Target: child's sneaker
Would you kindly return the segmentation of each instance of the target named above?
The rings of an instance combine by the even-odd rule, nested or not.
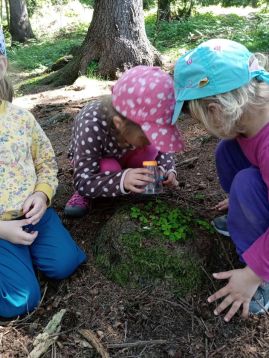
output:
[[[249,313],[254,314],[260,314],[264,313],[268,310],[269,306],[269,284],[267,283],[266,283],[261,286],[259,286],[257,290],[250,303],[249,308]]]
[[[227,215],[223,215],[215,218],[211,221],[211,223],[217,232],[223,235],[229,237],[230,235],[227,226]]]
[[[90,200],[87,198],[82,196],[77,192],[76,191],[68,201],[64,209],[64,213],[68,216],[78,218],[85,216],[88,212],[90,208]]]

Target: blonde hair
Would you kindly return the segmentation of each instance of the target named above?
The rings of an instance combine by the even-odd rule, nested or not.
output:
[[[221,138],[233,138],[240,133],[244,134],[244,114],[253,112],[258,109],[263,109],[268,104],[269,94],[269,85],[254,78],[248,83],[248,84],[232,91],[200,99],[192,100],[188,101],[189,110],[192,117],[202,122],[206,129],[214,135]],[[212,103],[219,105],[220,110],[217,117],[215,111],[210,111],[209,106]],[[257,57],[253,56],[252,61],[258,57],[259,62],[263,62],[265,58],[260,54],[256,54]]]
[[[13,86],[12,85],[6,74],[1,80],[0,78],[0,101],[5,100],[11,102],[12,102],[14,94]]]

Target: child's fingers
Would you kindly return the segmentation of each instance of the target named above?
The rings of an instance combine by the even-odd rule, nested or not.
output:
[[[33,203],[33,199],[32,197],[28,197],[25,201],[22,207],[23,213],[26,214],[30,209]]]
[[[155,182],[154,178],[144,175],[140,174],[142,175],[136,175],[134,178],[135,180],[139,180],[147,183]]]
[[[209,297],[208,298],[208,302],[211,303],[229,294],[229,290],[226,285],[225,287],[222,288]]]
[[[24,231],[23,232],[21,236],[22,243],[25,245],[31,245],[36,238],[38,234],[38,232],[37,231],[29,233],[28,233]]]
[[[37,206],[33,206],[31,210],[26,213],[25,217],[27,218],[31,218],[40,212],[41,209],[40,206],[36,205]]]
[[[146,190],[143,188],[139,188],[135,186],[131,185],[129,189],[131,192],[138,193],[142,193]]]
[[[145,168],[136,168],[131,170],[133,171],[131,172],[138,174],[145,174],[152,175],[152,173],[149,169]]]
[[[224,210],[228,209],[229,200],[227,198],[217,204],[214,208],[214,209],[218,210],[222,211],[220,210]]]
[[[231,308],[230,309],[226,315],[225,314],[224,320],[227,322],[229,322],[231,319],[239,309],[242,303],[241,301],[234,301]]]
[[[249,312],[249,302],[244,302],[243,307],[242,313],[242,317],[245,319],[248,318]]]
[[[31,224],[31,222],[32,224],[31,219],[20,219],[22,220],[18,220],[14,221],[14,224],[18,225],[18,227],[23,227]]]
[[[33,225],[35,225],[40,221],[41,215],[41,213],[39,213],[31,217],[31,222],[32,220],[31,224]]]
[[[134,186],[145,187],[148,183],[147,182],[140,180],[136,180],[132,183]]]
[[[226,296],[225,298],[218,306],[214,311],[214,314],[217,315],[219,314],[224,310],[230,305],[233,303],[233,297],[232,299],[231,295]]]
[[[232,276],[233,272],[232,270],[228,271],[216,273],[213,273],[213,277],[217,279],[228,279]]]

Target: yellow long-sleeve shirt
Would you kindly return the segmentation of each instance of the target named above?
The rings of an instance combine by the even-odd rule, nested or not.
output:
[[[0,220],[9,220],[22,216],[22,206],[27,197],[37,190],[45,193],[50,201],[55,192],[58,183],[57,178],[57,166],[53,149],[49,140],[31,113],[8,102],[2,101],[0,105]]]

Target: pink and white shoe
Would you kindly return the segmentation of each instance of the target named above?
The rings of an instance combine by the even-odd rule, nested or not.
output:
[[[77,192],[75,192],[65,205],[64,212],[66,216],[78,218],[85,216],[89,211],[90,207],[90,199],[87,198],[82,196]]]

